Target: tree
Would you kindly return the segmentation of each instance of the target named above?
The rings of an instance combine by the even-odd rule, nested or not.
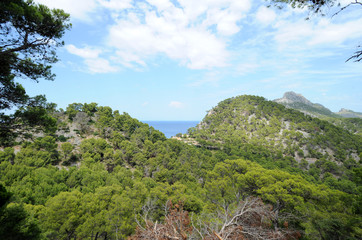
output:
[[[340,2],[336,0],[269,0],[274,3],[277,6],[282,8],[283,4],[288,4],[292,6],[293,8],[297,7],[298,8],[302,8],[307,7],[311,12],[324,15],[324,7],[330,8],[331,7],[336,5],[341,8],[335,13],[332,15],[334,16],[338,14],[344,10],[352,6],[362,6],[362,1],[360,0],[350,0],[350,3],[346,5],[342,6]],[[350,57],[346,60],[346,62],[352,60],[356,62],[360,62],[362,59],[362,45],[357,45],[358,50]]]
[[[56,48],[65,44],[61,40],[66,30],[70,29],[69,16],[63,10],[55,9],[50,9],[44,5],[36,4],[31,0],[2,0],[0,3],[0,111],[8,110],[14,107],[24,107],[29,105],[33,100],[27,95],[25,90],[20,83],[16,82],[17,77],[28,78],[37,81],[41,78],[48,80],[53,80],[55,76],[51,71],[51,64],[57,63]],[[1,134],[5,134],[4,127],[11,126],[16,127],[11,122],[16,116],[8,116],[0,112]]]
[[[76,231],[77,227],[80,225],[81,215],[81,211],[82,199],[83,195],[78,191],[71,192],[62,192],[54,197],[49,199],[46,203],[41,216],[41,221],[44,226],[47,230],[46,235],[47,239],[65,239],[69,240],[73,238],[76,239],[77,234]]]
[[[40,235],[40,229],[33,220],[29,216],[21,204],[16,204],[8,202],[12,194],[6,191],[5,187],[0,183],[0,236],[4,239],[15,240],[26,239],[39,239]]]
[[[37,5],[31,0],[4,0],[0,2],[0,63],[1,98],[0,109],[10,109],[13,105],[23,104],[27,97],[24,88],[19,84],[14,82],[14,77],[25,77],[36,81],[40,78],[44,78],[48,80],[53,80],[55,75],[50,72],[51,64],[58,61],[55,51],[57,47],[64,45],[64,42],[60,40],[64,34],[71,26],[69,22],[69,15],[58,9],[50,9],[43,5]]]
[[[74,147],[71,143],[67,142],[66,142],[62,144],[61,147],[64,157],[65,160],[69,160],[69,159],[74,148]]]
[[[40,95],[33,98],[28,98],[26,104],[18,109],[14,114],[8,115],[0,112],[0,146],[12,146],[13,141],[16,137],[21,136],[25,138],[31,137],[31,132],[38,130],[40,130],[46,133],[49,132],[54,132],[56,129],[57,120],[49,114],[55,111],[56,104],[51,103],[47,103],[45,96]]]

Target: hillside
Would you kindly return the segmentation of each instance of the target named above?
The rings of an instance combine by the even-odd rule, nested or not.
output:
[[[48,131],[27,129],[15,139],[4,141],[8,146],[2,146],[0,153],[0,195],[10,202],[5,208],[0,205],[0,231],[5,237],[16,236],[20,239],[138,239],[161,239],[161,232],[163,237],[185,239],[300,239],[339,238],[347,236],[351,239],[360,237],[360,165],[359,161],[361,150],[360,138],[327,122],[311,117],[260,97],[240,96],[223,101],[209,112],[202,122],[180,141],[166,138],[164,134],[124,113],[92,103],[88,104],[72,103],[64,110],[51,111],[48,116],[55,125]]]
[[[300,112],[266,100],[262,97],[248,96],[240,96],[222,101],[217,106],[210,110],[201,123],[194,129],[191,132],[192,137],[205,141],[211,145],[218,145],[231,144],[231,145],[248,143],[263,146],[270,150],[282,152],[285,156],[291,156],[298,161],[305,157],[310,162],[314,162],[319,158],[323,157],[332,161],[342,163],[349,158],[359,162],[359,155],[361,152],[361,138],[318,118],[313,118]]]
[[[255,161],[267,168],[280,168],[290,172],[295,172],[307,174],[306,178],[312,177],[316,181],[324,180],[331,176],[343,179],[350,175],[350,169],[360,166],[362,139],[359,135],[355,135],[326,121],[315,118],[271,101],[266,101],[263,97],[249,96],[239,96],[221,101],[217,106],[210,110],[203,120],[197,127],[189,130],[189,135],[182,140],[209,149],[214,149],[225,154],[225,158],[241,157]],[[342,189],[343,184],[337,187],[338,183],[332,183],[335,188]]]

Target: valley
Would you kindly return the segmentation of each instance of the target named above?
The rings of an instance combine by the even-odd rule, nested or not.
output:
[[[189,129],[187,134],[180,134],[168,140],[163,133],[125,113],[94,103],[72,103],[64,110],[49,107],[47,115],[53,124],[46,130],[26,128],[26,132],[16,132],[2,139],[2,147],[0,152],[1,192],[4,196],[11,192],[11,203],[5,208],[0,223],[15,221],[15,215],[9,215],[12,211],[23,215],[16,224],[21,231],[8,233],[42,239],[127,239],[160,238],[164,236],[183,237],[190,239],[229,239],[229,237],[255,239],[318,239],[322,236],[329,239],[347,238],[356,239],[360,236],[361,202],[361,154],[362,140],[359,133],[354,134],[328,121],[317,118],[258,96],[243,95],[224,100],[210,110],[198,125]],[[252,215],[242,212],[243,207],[249,209]],[[182,223],[175,219],[184,219]],[[175,232],[172,226],[178,226]]]

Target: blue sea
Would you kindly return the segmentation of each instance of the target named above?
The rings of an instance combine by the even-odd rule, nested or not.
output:
[[[200,122],[198,121],[142,121],[145,123],[164,133],[167,138],[174,136],[178,133],[183,133],[181,134],[187,133],[188,128],[194,127]]]

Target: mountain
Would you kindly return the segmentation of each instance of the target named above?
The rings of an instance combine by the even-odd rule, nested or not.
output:
[[[290,108],[296,109],[306,114],[310,115],[314,117],[337,117],[335,118],[341,117],[322,105],[317,103],[313,103],[308,100],[303,96],[300,94],[295,93],[291,91],[285,93],[282,98],[278,99],[275,99],[274,101],[287,107]]]
[[[261,97],[244,95],[226,99],[210,110],[197,127],[189,129],[188,135],[182,135],[179,140],[166,138],[164,134],[124,113],[94,103],[88,104],[72,103],[64,110],[55,110],[46,115],[55,125],[47,131],[24,126],[24,130],[7,139],[0,148],[0,196],[4,196],[0,204],[0,237],[23,239],[237,239],[361,239],[361,165],[360,161],[362,149],[361,137],[351,133],[326,121],[315,118]]]
[[[342,108],[339,112],[335,113],[343,117],[350,118],[362,118],[362,113],[358,112],[354,112],[354,111]]]
[[[286,92],[281,99],[276,99],[273,101],[285,106],[285,107],[294,109],[299,111],[305,114],[325,120],[354,134],[362,136],[362,113],[355,112],[342,108],[339,112],[335,113],[330,110],[322,105],[317,103],[313,103],[300,94],[292,92]]]
[[[224,100],[208,112],[204,119],[194,128],[189,130],[189,138],[194,139],[198,144],[210,149],[219,149],[228,155],[235,155],[256,161],[264,166],[275,166],[291,169],[298,165],[305,165],[306,170],[317,166],[321,171],[321,177],[326,170],[327,165],[335,167],[330,173],[339,176],[343,176],[345,171],[338,168],[350,161],[359,162],[362,149],[362,138],[319,118],[314,118],[299,111],[284,106],[261,97],[244,95]],[[296,97],[308,103],[304,98]]]
[[[284,105],[285,104],[292,104],[297,102],[312,106],[313,106],[313,103],[312,103],[303,96],[301,94],[297,94],[291,91],[289,92],[284,93],[283,98],[278,99],[274,100],[276,102]]]

